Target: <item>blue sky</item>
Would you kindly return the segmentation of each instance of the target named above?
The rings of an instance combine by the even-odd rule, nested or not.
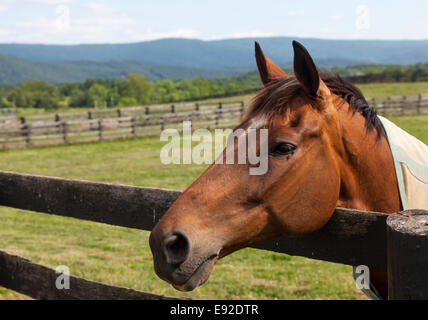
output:
[[[288,36],[338,39],[428,39],[428,0],[408,0],[404,1],[388,0],[368,0],[364,1],[344,0],[327,0],[321,1],[301,0],[297,1],[263,0],[139,0],[102,0],[0,0],[0,42],[64,44],[91,43],[116,43],[133,42],[172,37],[196,38],[207,40],[244,37]]]

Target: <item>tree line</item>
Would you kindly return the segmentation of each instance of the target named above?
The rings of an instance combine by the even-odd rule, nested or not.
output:
[[[151,83],[142,75],[130,73],[123,79],[88,79],[82,83],[68,83],[57,85],[38,80],[23,82],[19,86],[7,85],[0,86],[0,108],[11,108],[15,106],[19,108],[25,108],[54,109],[71,107],[75,108],[110,107],[120,107],[195,100],[216,96],[228,96],[258,89],[261,85],[257,72],[250,72],[242,75],[219,79],[207,79],[197,78],[189,80],[174,81],[170,80],[157,80]],[[361,65],[342,68],[333,68],[332,71],[349,78],[356,83],[383,82],[428,81],[428,63],[407,66],[387,65]]]
[[[405,82],[428,81],[428,63],[423,64],[407,65],[360,65],[341,68],[333,68],[332,70],[345,77],[347,77],[352,81],[358,83],[388,82]]]
[[[240,76],[232,78],[210,80],[199,78],[178,81],[166,80],[149,81],[142,75],[130,73],[123,79],[88,79],[82,83],[67,83],[60,85],[55,85],[37,80],[24,82],[17,86],[0,86],[1,103],[0,107],[9,108],[15,106],[19,108],[32,108],[53,109],[71,107],[75,108],[108,107],[119,107],[183,101],[196,100],[211,96],[224,96],[255,88],[259,85],[257,78],[251,76]]]

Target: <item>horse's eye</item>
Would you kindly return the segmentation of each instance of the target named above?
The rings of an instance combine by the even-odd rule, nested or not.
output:
[[[291,143],[281,142],[273,146],[273,147],[270,152],[271,155],[277,157],[289,155],[293,154],[296,151],[297,147]]]

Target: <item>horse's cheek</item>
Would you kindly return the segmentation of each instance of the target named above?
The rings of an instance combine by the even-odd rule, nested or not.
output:
[[[292,233],[299,235],[304,235],[312,233],[322,228],[330,219],[336,207],[340,191],[340,174],[334,163],[330,162],[324,165],[322,171],[318,170],[312,174],[307,174],[301,184],[300,195],[299,201],[293,202],[296,206],[291,214],[285,215],[289,220],[285,223],[292,229]]]

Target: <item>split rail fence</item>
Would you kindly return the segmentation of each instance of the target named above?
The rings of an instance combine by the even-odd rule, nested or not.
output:
[[[428,299],[428,219],[428,211],[414,210],[388,215],[382,213],[364,212],[338,208],[329,222],[323,229],[309,236],[301,238],[278,238],[255,248],[354,266],[364,265],[373,270],[385,270],[389,274],[389,299]],[[20,209],[114,225],[124,227],[150,231],[181,193],[180,191],[136,187],[94,182],[37,176],[0,171],[0,205]],[[37,299],[180,299],[111,286],[71,276],[69,290],[58,290],[55,285],[58,275],[54,270],[32,262],[24,258],[0,250],[0,285]]]
[[[14,117],[8,117],[0,118],[0,150],[41,146],[122,139],[159,135],[161,131],[167,128],[173,128],[180,129],[183,121],[191,121],[194,129],[203,128],[210,129],[234,127],[244,115],[246,104],[245,100],[237,102],[225,102],[197,104],[192,103],[175,105],[164,105],[101,110],[85,112],[35,116],[18,118]],[[403,115],[428,114],[428,93],[419,95],[368,99],[370,106],[374,106],[380,115]]]
[[[210,104],[191,104],[164,106],[138,107],[110,110],[95,111],[86,113],[57,114],[49,121],[46,115],[21,118],[19,122],[14,118],[0,122],[0,149],[10,149],[41,146],[122,139],[159,135],[165,129],[172,128],[181,129],[184,121],[192,121],[192,129],[205,128],[210,129],[231,127],[240,120],[245,111],[245,101]]]

